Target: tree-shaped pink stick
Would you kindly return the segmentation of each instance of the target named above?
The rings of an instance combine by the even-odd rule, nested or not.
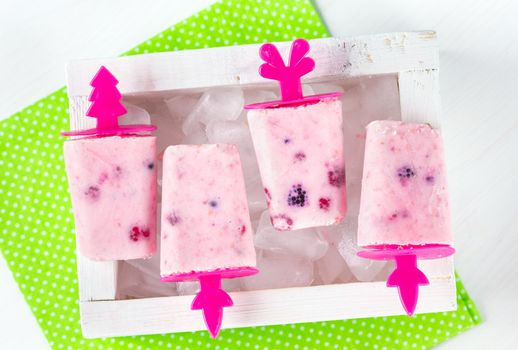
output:
[[[96,128],[76,131],[62,132],[62,136],[106,136],[132,134],[144,132],[151,132],[157,128],[152,125],[129,125],[121,126],[117,123],[119,117],[126,114],[127,110],[121,102],[122,96],[120,92],[117,88],[118,81],[106,67],[102,65],[92,80],[90,84],[93,88],[88,100],[93,103],[87,111],[86,115],[97,119]]]
[[[102,66],[97,73],[91,82],[93,89],[88,100],[92,103],[85,115],[96,118],[97,118],[97,129],[117,128],[118,124],[118,117],[127,113],[127,111],[120,101],[122,96],[116,86],[118,81],[109,70]]]

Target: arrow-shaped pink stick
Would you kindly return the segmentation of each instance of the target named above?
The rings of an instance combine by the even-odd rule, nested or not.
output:
[[[407,255],[395,255],[396,268],[388,278],[387,283],[387,287],[397,287],[399,292],[400,299],[406,312],[409,316],[413,315],[416,307],[419,293],[419,286],[429,284],[427,277],[417,268],[417,256],[412,254]]]
[[[201,289],[193,301],[191,307],[192,310],[203,310],[204,320],[212,338],[216,338],[218,335],[221,327],[223,315],[223,307],[228,307],[233,305],[233,302],[229,295],[221,288],[221,275],[217,274],[199,276]]]

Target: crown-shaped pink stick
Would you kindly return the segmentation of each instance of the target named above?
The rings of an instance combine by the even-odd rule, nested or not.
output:
[[[302,88],[300,78],[314,69],[315,63],[313,59],[306,56],[310,49],[309,44],[305,39],[296,39],[292,44],[290,52],[289,62],[288,66],[286,66],[276,46],[269,43],[262,45],[260,49],[260,56],[266,63],[262,64],[259,69],[259,74],[265,78],[279,81],[281,93],[282,101],[287,101],[298,100],[302,98]]]

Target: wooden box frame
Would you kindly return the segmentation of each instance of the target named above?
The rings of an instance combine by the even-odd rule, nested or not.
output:
[[[102,59],[74,61],[67,66],[72,130],[91,127],[92,119],[83,117],[88,105],[87,97],[90,92],[89,81],[101,64],[107,66],[120,81],[119,88],[125,96],[147,93],[159,94],[172,91],[199,90],[217,86],[268,84],[256,73],[260,62],[258,55],[259,44]],[[311,55],[317,63],[316,69],[305,78],[303,83],[335,79],[350,79],[370,75],[397,74],[402,121],[425,122],[439,129],[440,103],[438,77],[439,64],[435,31],[384,34],[344,38],[311,39]],[[228,328],[394,315],[404,314],[396,289],[386,287],[384,282],[338,284],[293,288],[230,293],[236,306],[226,309],[222,328]],[[118,262],[94,262],[78,255],[79,296],[83,336],[90,338],[189,331],[205,329],[201,313],[189,310],[193,296],[179,296],[125,300],[116,300]],[[419,262],[419,266],[430,278],[430,285],[422,289],[416,313],[451,311],[457,308],[453,258]],[[279,50],[286,52],[290,43],[279,43]]]

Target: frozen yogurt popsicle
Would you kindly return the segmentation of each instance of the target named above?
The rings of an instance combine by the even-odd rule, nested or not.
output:
[[[76,136],[64,143],[64,155],[74,215],[79,253],[93,260],[124,260],[151,257],[156,249],[156,137],[144,134],[155,129],[151,125],[118,126],[117,117],[124,114],[126,110],[120,102],[121,95],[115,86],[118,82],[105,67],[101,67],[91,84],[95,88],[89,98],[92,104],[86,114],[97,119],[97,127],[93,129],[62,133],[66,136]]]
[[[343,148],[343,123],[341,103],[339,99],[340,93],[333,93],[303,97],[299,78],[314,69],[314,60],[305,56],[309,50],[308,42],[299,38],[293,42],[288,66],[286,67],[275,46],[268,44],[263,45],[260,50],[261,57],[266,63],[261,66],[260,73],[263,77],[280,81],[282,100],[256,104],[247,106],[249,124],[272,223],[276,230],[290,230],[339,223],[345,215],[346,207],[345,166]]]
[[[220,329],[222,318],[222,307],[232,306],[232,300],[221,288],[221,278],[241,277],[256,273],[256,258],[253,242],[253,238],[239,153],[235,145],[219,144],[209,145],[181,145],[168,147],[164,154],[163,167],[161,230],[161,271],[162,281],[168,282],[200,279],[201,290],[193,302],[192,309],[203,309],[205,321],[212,336],[216,337]]]
[[[407,314],[413,314],[417,301],[418,286],[428,284],[428,279],[416,266],[417,258],[429,259],[444,257],[453,254],[454,250],[449,246],[453,243],[450,222],[450,216],[446,178],[445,162],[441,135],[428,124],[417,124],[394,121],[374,121],[367,126],[365,153],[358,230],[358,245],[370,249],[359,253],[360,256],[373,259],[395,259],[397,268],[388,279],[387,286],[397,286]]]

